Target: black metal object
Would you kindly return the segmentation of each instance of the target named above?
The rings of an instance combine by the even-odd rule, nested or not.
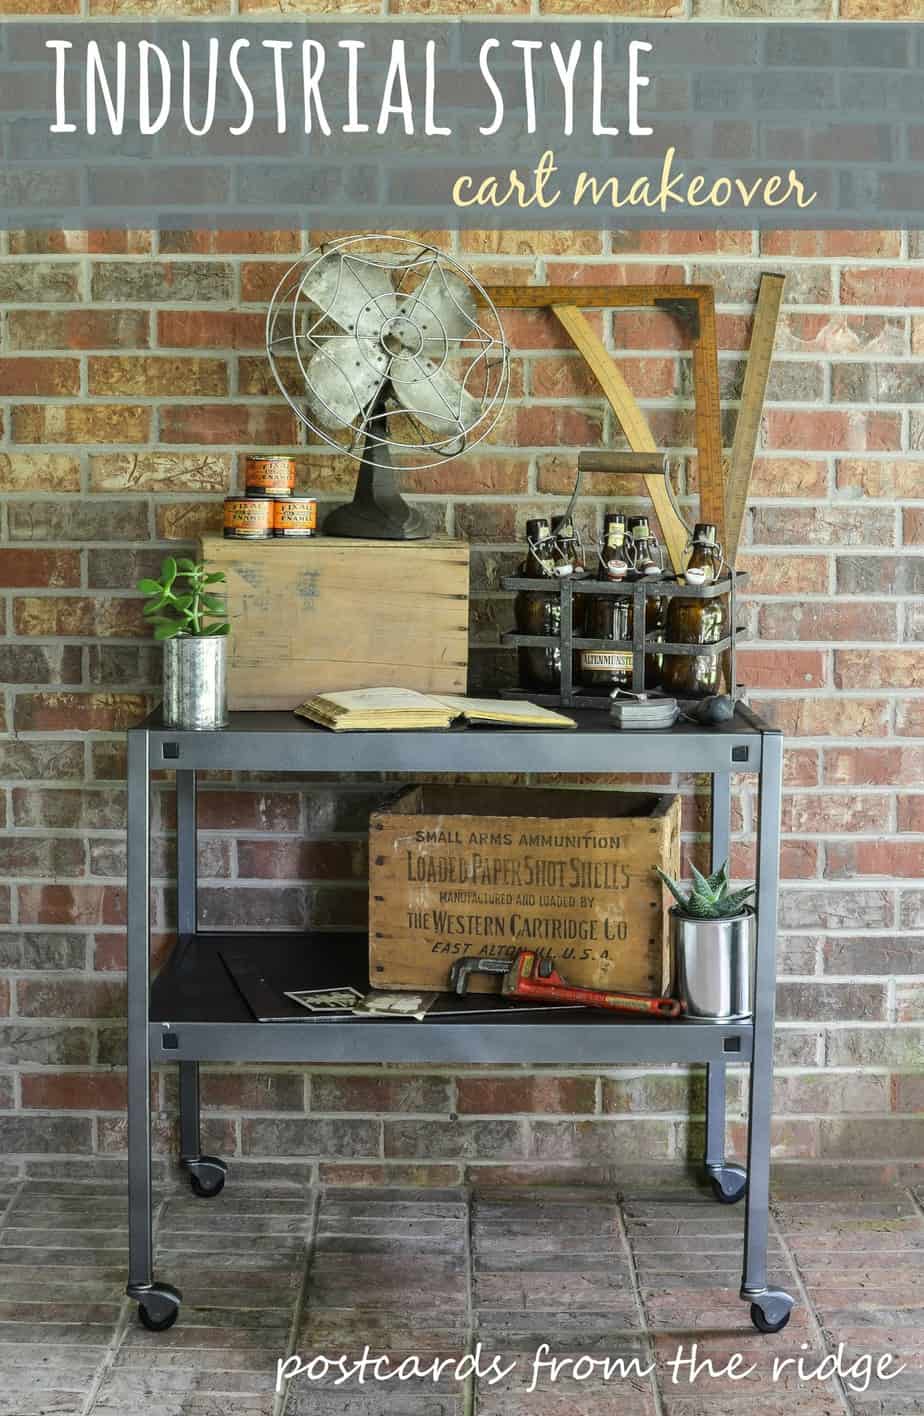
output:
[[[375,461],[370,456],[371,438],[367,432],[363,457],[360,462],[353,499],[332,511],[325,520],[323,530],[326,535],[366,539],[405,540],[425,538],[429,534],[420,511],[405,501],[399,489],[389,447],[378,439],[372,449],[375,453]],[[369,421],[373,426],[383,426],[388,413],[383,393],[370,416]]]
[[[560,648],[561,688],[558,694],[535,692],[526,689],[504,690],[503,697],[524,698],[541,705],[571,707],[609,707],[610,697],[582,690],[574,683],[573,652],[583,649],[623,649],[633,651],[632,692],[644,692],[646,654],[716,657],[728,651],[730,688],[736,684],[736,588],[747,576],[739,572],[706,586],[691,586],[673,577],[648,577],[630,581],[602,581],[585,576],[549,578],[504,577],[501,583],[504,590],[532,592],[561,597],[560,629],[557,635],[531,635],[513,631],[502,636],[505,647]],[[646,632],[646,603],[652,598],[712,599],[727,595],[729,602],[729,634],[711,644],[677,644],[661,641]],[[591,638],[574,634],[574,599],[587,596],[631,599],[633,603],[633,638],[629,640]]]

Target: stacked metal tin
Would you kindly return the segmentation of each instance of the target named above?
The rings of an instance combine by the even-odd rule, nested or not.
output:
[[[294,495],[295,463],[294,458],[282,456],[249,456],[245,464],[245,490],[243,495],[229,496],[224,500],[224,537],[231,539],[304,539],[315,534],[317,527],[317,499]]]

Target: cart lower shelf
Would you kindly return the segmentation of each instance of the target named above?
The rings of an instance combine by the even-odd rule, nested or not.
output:
[[[538,1011],[516,1005],[493,1012],[408,1019],[337,1019],[307,1014],[296,1021],[258,1023],[223,962],[222,951],[250,950],[280,999],[286,989],[328,988],[350,983],[361,989],[368,988],[368,938],[362,933],[252,934],[212,931],[182,937],[151,989],[150,1012],[152,1061],[297,1062],[568,1063],[572,1064],[748,1062],[751,1056],[752,1030],[750,1022],[716,1023],[690,1019],[667,1020],[564,1007]]]

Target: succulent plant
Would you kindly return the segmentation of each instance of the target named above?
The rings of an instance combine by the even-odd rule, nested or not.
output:
[[[143,613],[147,622],[153,624],[155,640],[164,640],[182,635],[187,637],[226,636],[230,629],[223,600],[207,587],[226,581],[223,572],[208,572],[204,564],[185,558],[176,559],[169,555],[162,562],[160,579],[144,578],[137,581],[137,589],[150,597],[144,607]]]
[[[689,893],[685,895],[677,883],[655,866],[656,872],[672,893],[682,913],[690,918],[717,919],[731,918],[742,913],[755,889],[754,884],[735,891],[729,891],[728,861],[707,878],[691,863],[694,883]]]

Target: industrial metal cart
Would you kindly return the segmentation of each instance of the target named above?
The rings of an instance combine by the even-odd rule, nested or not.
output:
[[[237,712],[222,731],[178,731],[164,727],[158,712],[128,734],[128,1000],[129,1296],[138,1301],[140,1321],[150,1330],[165,1330],[177,1319],[182,1294],[153,1274],[150,1069],[153,1062],[179,1064],[181,1158],[197,1196],[216,1196],[225,1185],[225,1163],[200,1152],[198,1063],[545,1063],[607,1066],[620,1063],[704,1063],[707,1070],[705,1168],[719,1203],[745,1202],[742,1296],[759,1331],[776,1333],[787,1324],[794,1303],[790,1294],[767,1285],[767,1247],[782,748],[781,735],[740,704],[730,722],[708,727],[684,723],[662,731],[615,731],[603,712],[576,710],[576,731],[509,728],[471,728],[432,732],[331,733],[284,712]],[[196,899],[196,773],[244,768],[250,773],[600,773],[679,772],[711,775],[713,869],[729,854],[732,773],[758,775],[756,950],[753,1018],[744,1022],[675,1021],[581,1010],[566,1013],[514,1011],[416,1020],[257,1022],[222,963],[220,949],[247,937],[237,933],[199,930]],[[166,768],[176,770],[178,935],[173,954],[150,988],[150,776]],[[726,1064],[750,1064],[747,1169],[725,1162]],[[344,935],[263,934],[253,939],[255,950],[278,947],[304,959],[307,941],[338,948]]]

